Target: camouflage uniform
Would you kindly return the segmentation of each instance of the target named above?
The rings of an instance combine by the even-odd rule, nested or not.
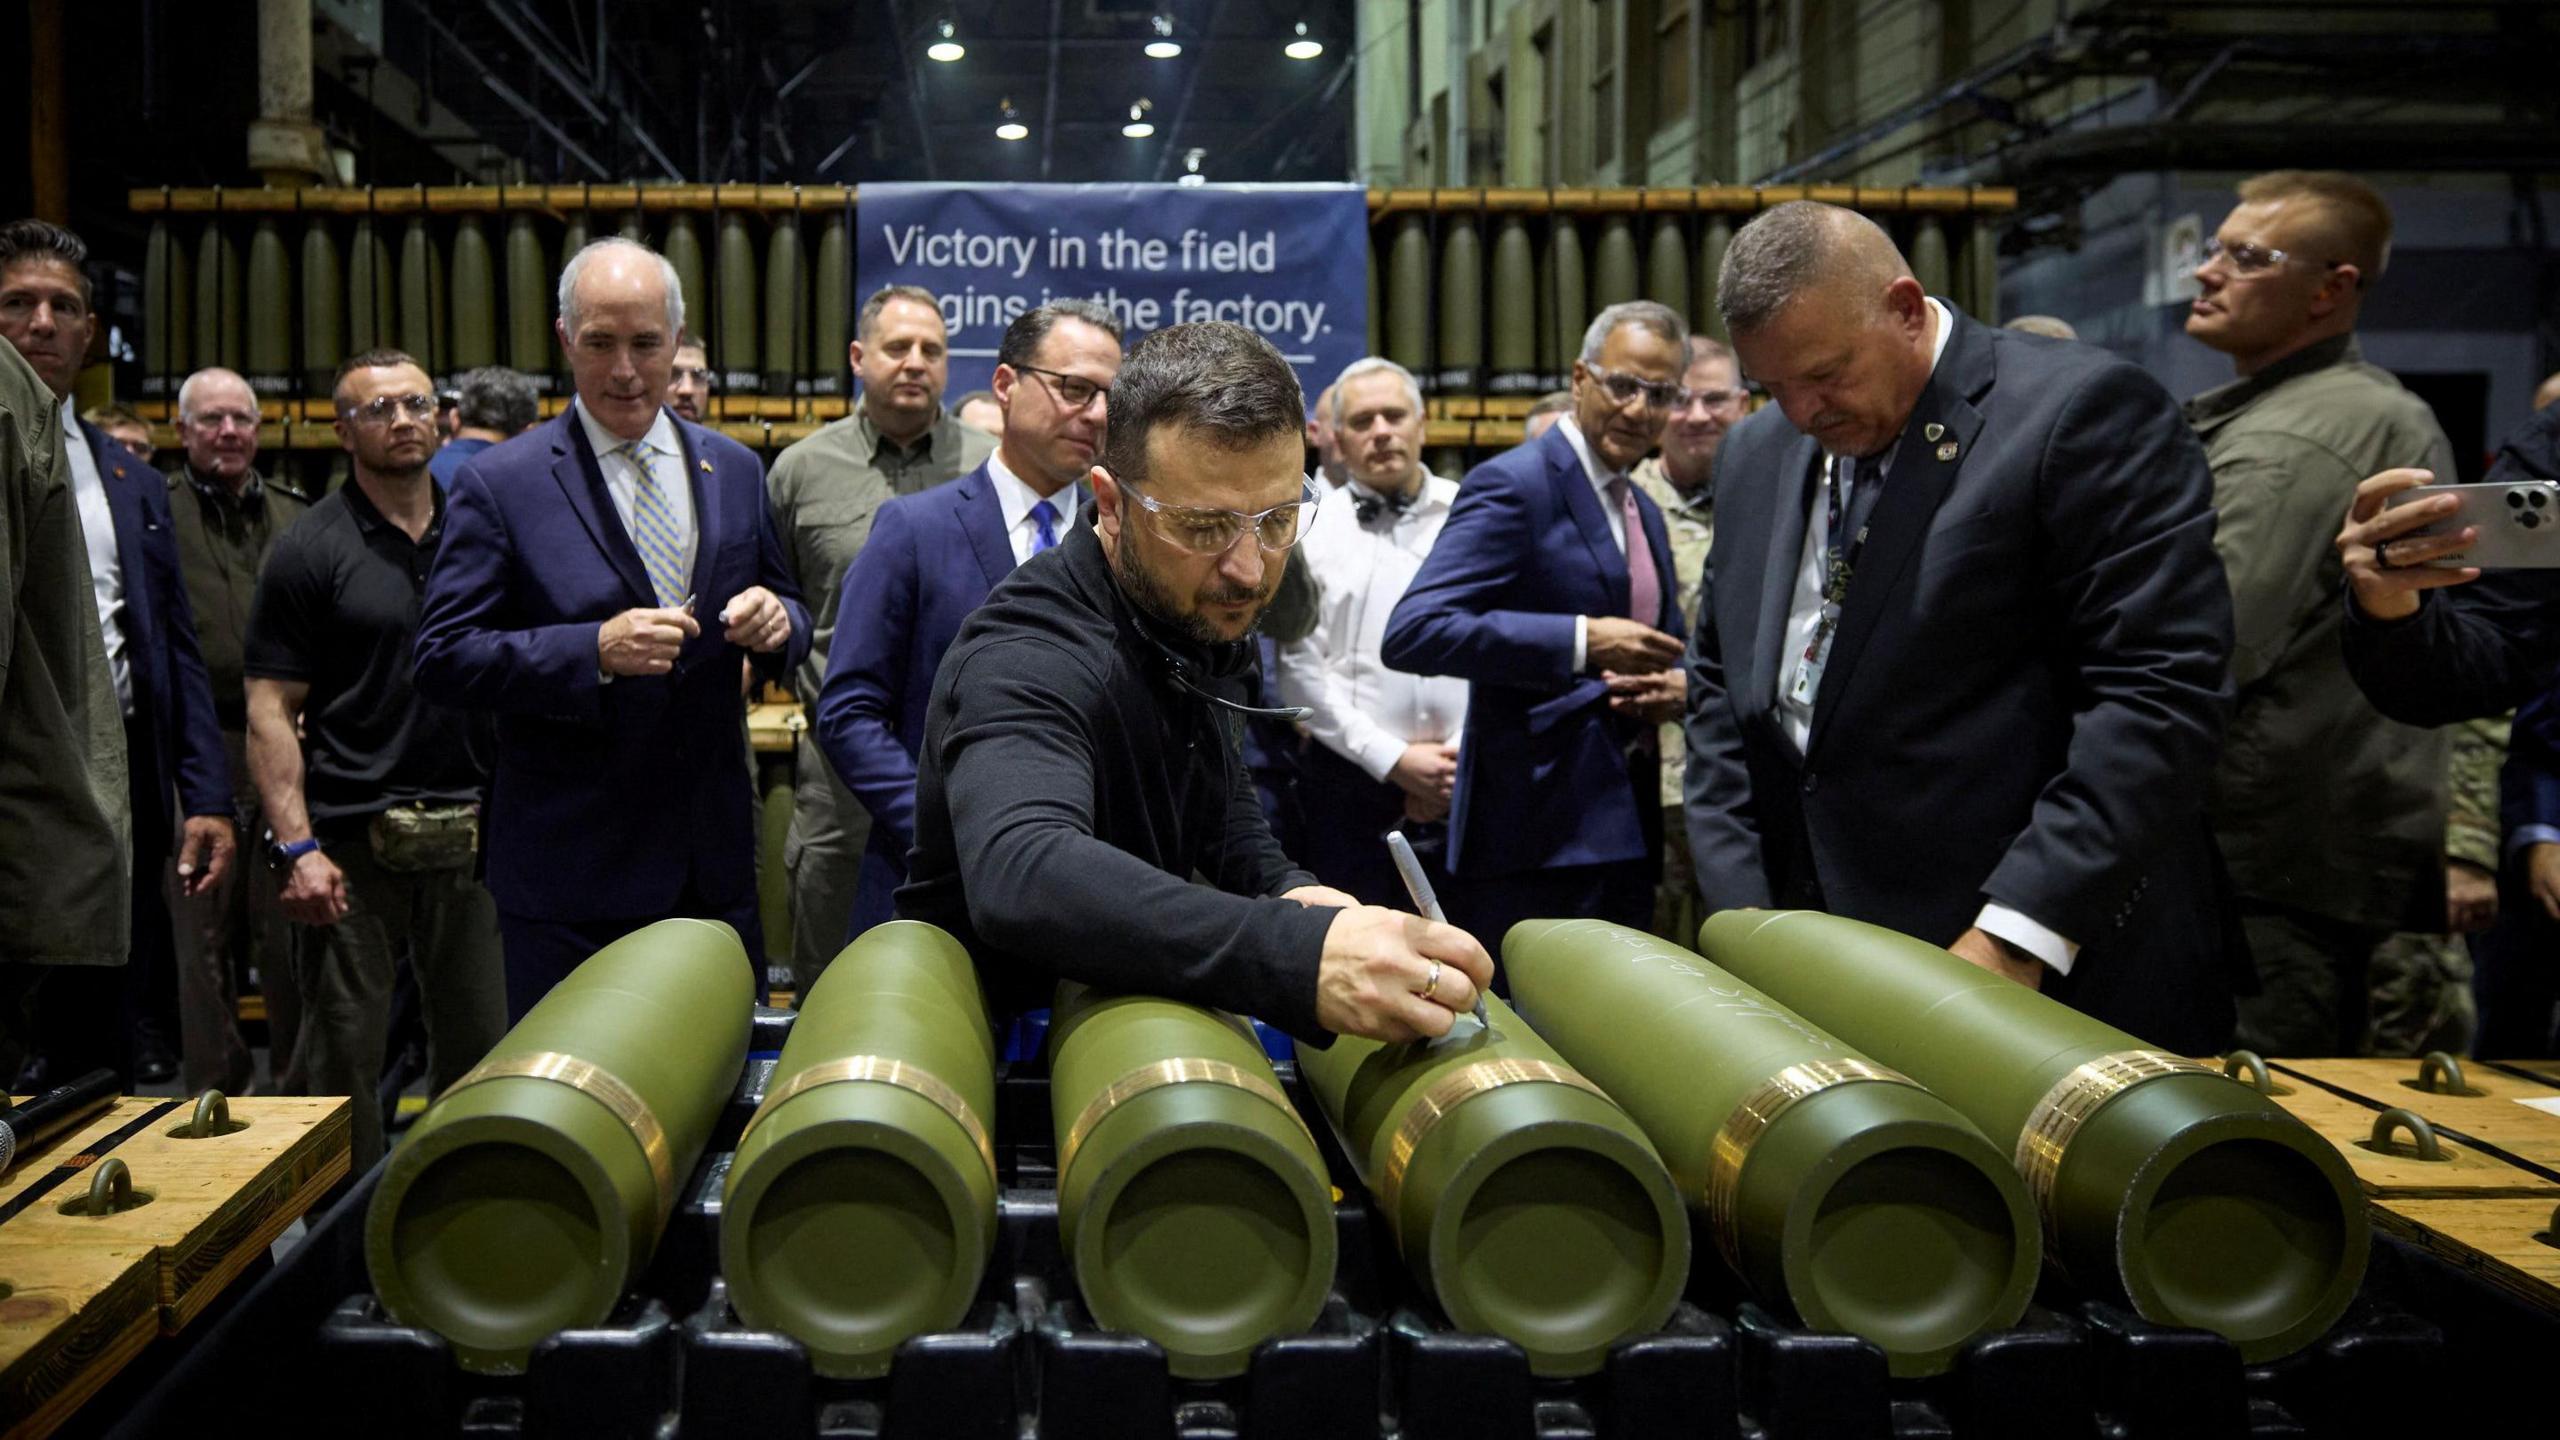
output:
[[[2473,966],[2468,941],[2460,935],[2395,934],[2375,951],[2372,961],[2369,1053],[2384,1056],[2413,1056],[2436,1050],[2468,1054],[2479,1020],[2472,988]],[[2503,717],[2470,721],[2454,729],[2448,764],[2447,861],[2471,865],[2495,878],[2499,868],[2499,773],[2508,743],[2509,720]]]
[[[1695,873],[1682,812],[1684,743],[1682,724],[1675,720],[1661,727],[1661,770],[1665,871],[1657,886],[1654,933],[1681,945],[1694,945],[1701,919]],[[1711,488],[1702,487],[1693,499],[1684,497],[1665,472],[1659,455],[1643,459],[1631,473],[1632,480],[1662,508],[1670,540],[1678,601],[1683,616],[1694,624],[1698,616],[1707,556],[1713,533]]]

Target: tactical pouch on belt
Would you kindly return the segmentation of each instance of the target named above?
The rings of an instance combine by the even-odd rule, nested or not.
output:
[[[370,825],[370,843],[376,859],[385,869],[398,872],[418,872],[468,868],[475,858],[479,833],[476,804],[429,806],[395,806],[376,815]]]

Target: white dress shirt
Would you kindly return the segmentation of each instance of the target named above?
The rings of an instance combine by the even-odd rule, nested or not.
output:
[[[1828,512],[1824,486],[1816,485],[1809,500],[1809,517],[1781,646],[1779,673],[1775,678],[1777,711],[1781,726],[1801,754],[1807,744],[1812,716],[1811,698],[1800,704],[1792,695],[1797,670],[1819,622],[1825,579],[1824,551],[1828,540]],[[2024,914],[1994,902],[1984,904],[1976,920],[1977,927],[2026,951],[2058,972],[2067,974],[2076,960],[2079,945]],[[1932,375],[1950,339],[1954,321],[1949,309],[1932,296],[1929,301],[1936,328],[1932,352]],[[1846,482],[1859,457],[1825,454],[1824,463]],[[1899,446],[1899,441],[1882,459],[1883,484],[1889,485]],[[1851,505],[1860,501],[1852,492]]]
[[[692,478],[687,472],[688,462],[669,412],[661,409],[640,441],[655,452],[653,468],[680,545],[683,572],[688,578],[694,574],[700,531],[695,522]],[[628,442],[606,430],[582,405],[572,405],[596,455],[606,486],[622,524],[638,545],[635,516],[638,475],[632,457],[621,451]],[[707,625],[716,617],[698,615],[696,619]]]
[[[1426,472],[1416,501],[1402,514],[1364,526],[1358,520],[1356,498],[1370,493],[1353,481],[1320,503],[1292,562],[1306,565],[1319,590],[1317,625],[1307,637],[1281,649],[1278,670],[1284,704],[1306,706],[1314,712],[1307,725],[1315,739],[1382,782],[1411,742],[1451,743],[1462,733],[1468,682],[1447,676],[1419,676],[1388,669],[1380,660],[1389,615],[1408,588],[1447,520],[1459,486]]]
[[[125,605],[120,552],[112,514],[96,458],[76,415],[73,397],[66,397],[61,404],[60,423],[93,584],[93,597],[116,692],[125,718],[135,713],[130,664],[122,623]]]
[[[1573,416],[1568,413],[1555,427],[1562,431],[1581,463],[1587,479],[1594,487],[1611,533],[1622,555],[1627,553],[1628,540],[1624,513],[1619,503],[1609,492],[1613,483],[1625,474],[1608,469],[1591,448]],[[1587,663],[1589,616],[1576,616],[1573,671],[1579,673]],[[1658,556],[1657,573],[1661,570]]]
[[[1038,522],[1031,512],[1044,498],[1057,514],[1051,526],[1055,541],[1062,543],[1077,522],[1078,488],[1069,485],[1051,496],[1043,496],[1006,466],[1000,450],[988,456],[987,463],[1016,566],[1030,559],[1038,533]]]

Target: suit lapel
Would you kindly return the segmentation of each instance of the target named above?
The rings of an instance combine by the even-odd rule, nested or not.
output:
[[[1750,713],[1774,709],[1783,668],[1794,659],[1781,653],[1808,526],[1808,513],[1821,455],[1817,442],[1801,435],[1785,451],[1769,493],[1773,508],[1754,634],[1752,671],[1743,678]]]
[[[1560,488],[1567,508],[1591,554],[1608,602],[1602,613],[1615,617],[1627,603],[1629,579],[1625,556],[1614,537],[1599,495],[1571,442],[1563,437],[1559,429],[1552,429],[1548,471],[1551,482]]]
[[[692,426],[680,420],[674,423],[684,475],[691,490],[695,528],[695,554],[689,590],[699,600],[710,595],[714,564],[721,535],[721,518],[714,509],[719,491],[713,482],[716,478],[714,464],[696,444]]]
[[[983,464],[959,480],[957,517],[967,542],[991,589],[1014,568],[1014,559],[999,500],[989,471]]]
[[[560,427],[553,439],[553,478],[608,562],[640,605],[654,605],[657,599],[642,562],[617,512],[601,474],[600,462],[588,444],[574,408],[553,422]]]
[[[1883,616],[1900,604],[1904,580],[1929,526],[1981,431],[1983,418],[1972,401],[1992,384],[1992,367],[1989,342],[1960,317],[1939,366],[1909,418],[1870,516],[1868,539],[1845,598],[1840,624],[1816,699],[1806,748],[1808,756],[1819,746],[1861,656]]]
[[[79,424],[81,442],[88,445],[110,508],[124,592],[127,598],[125,624],[129,631],[147,629],[158,622],[157,598],[152,595],[143,536],[149,512],[132,473],[138,461],[83,420]],[[155,471],[146,471],[150,483],[165,484],[165,478]],[[138,643],[128,649],[137,656],[141,648]]]

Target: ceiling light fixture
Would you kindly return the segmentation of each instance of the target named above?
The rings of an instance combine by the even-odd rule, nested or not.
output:
[[[1199,186],[1207,183],[1207,177],[1199,171],[1205,155],[1205,149],[1193,146],[1184,153],[1185,173],[1177,178],[1177,184],[1183,186]]]
[[[965,47],[955,40],[956,28],[952,21],[946,19],[939,22],[936,27],[938,38],[927,47],[926,54],[933,60],[944,63],[956,62],[966,55]]]
[[[1180,56],[1183,48],[1179,42],[1171,38],[1174,27],[1171,17],[1164,14],[1158,14],[1151,17],[1151,25],[1157,38],[1144,45],[1144,54],[1155,59],[1170,59]]]
[[[1019,141],[1027,138],[1029,132],[1027,127],[1020,122],[1015,108],[1008,97],[1000,102],[1001,123],[996,127],[996,137],[1005,141]]]
[[[1141,98],[1129,107],[1129,121],[1124,126],[1122,132],[1125,137],[1135,139],[1150,138],[1155,132],[1155,127],[1144,116],[1152,108],[1149,100]]]
[[[1284,45],[1284,54],[1290,59],[1303,61],[1316,58],[1324,52],[1322,43],[1309,37],[1307,25],[1302,21],[1295,24],[1294,31],[1296,38]]]

